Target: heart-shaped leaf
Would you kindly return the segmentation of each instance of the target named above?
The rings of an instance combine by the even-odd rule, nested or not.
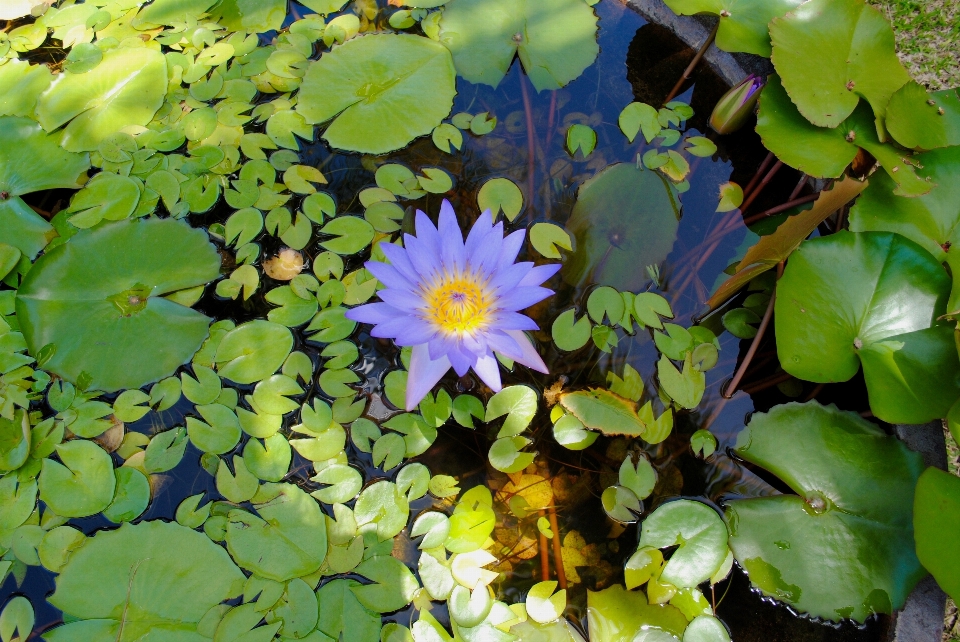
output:
[[[930,467],[921,475],[917,484],[913,511],[917,556],[926,568],[933,574],[941,588],[955,599],[960,598],[960,557],[956,542],[956,534],[960,528],[960,479],[943,471]]]
[[[593,63],[600,50],[596,41],[597,17],[589,6],[581,0],[542,0],[538,2],[517,2],[513,0],[457,0],[446,7],[441,17],[439,39],[451,51],[459,75],[471,82],[497,86],[507,73],[515,56],[519,55],[523,67],[537,91],[558,89],[575,79]]]
[[[782,16],[799,5],[803,0],[666,0],[668,7],[679,15],[713,14],[719,16],[719,27],[716,37],[717,48],[731,52],[747,52],[768,58],[771,54],[770,38],[768,32],[768,25],[771,19]]]
[[[135,525],[125,524],[118,530],[102,530],[71,554],[57,579],[56,590],[49,601],[69,616],[69,622],[47,633],[51,639],[119,640],[151,635],[160,630],[181,639],[203,639],[197,632],[197,625],[209,609],[241,593],[245,577],[224,550],[203,534],[174,523],[151,521]]]
[[[927,150],[960,144],[960,93],[955,89],[929,93],[915,81],[910,81],[902,87],[891,97],[886,114],[886,127],[895,140],[906,147]]]
[[[643,521],[638,547],[664,548],[679,545],[678,549],[674,551],[660,575],[660,580],[681,587],[695,587],[712,576],[720,567],[727,554],[727,530],[721,518],[714,509],[700,502],[682,499],[661,505]]]
[[[427,38],[404,34],[377,34],[352,39],[311,63],[300,90],[297,111],[310,124],[332,121],[322,136],[334,148],[373,154],[380,154],[401,148],[417,137],[430,134],[450,112],[456,91],[453,62],[445,47]]]
[[[666,258],[674,244],[680,213],[680,205],[675,188],[657,172],[640,170],[633,163],[617,163],[609,166],[581,186],[567,229],[576,239],[576,251],[565,264],[561,273],[568,283],[579,285],[588,281],[613,287],[621,291],[641,291],[650,279],[643,267],[658,264]]]
[[[37,119],[46,131],[52,131],[66,124],[61,142],[64,149],[76,152],[96,150],[101,141],[125,127],[132,125],[143,126],[150,122],[162,104],[167,88],[167,70],[166,59],[159,51],[145,47],[139,48],[124,47],[109,50],[104,53],[102,62],[94,69],[84,74],[63,74],[40,96],[37,107]]]
[[[801,379],[818,382],[843,382],[856,375],[862,360],[872,411],[880,418],[890,422],[921,423],[944,416],[960,393],[960,366],[948,327],[935,327],[936,319],[944,313],[951,280],[934,257],[904,236],[884,232],[840,233],[804,242],[792,256],[777,286],[775,317],[778,354],[784,370]]]
[[[952,147],[919,154],[912,159],[921,167],[916,172],[923,178],[929,177],[937,186],[927,194],[912,199],[896,195],[896,185],[887,175],[876,173],[870,180],[870,184],[850,211],[850,230],[855,232],[876,231],[896,232],[923,246],[939,262],[947,262],[954,275],[954,284],[947,306],[948,313],[960,309],[960,183],[954,179],[960,172],[960,147]]]
[[[219,274],[220,257],[204,232],[170,219],[154,219],[139,221],[120,221],[79,233],[38,260],[22,284],[17,297],[17,314],[32,354],[51,343],[58,349],[45,365],[46,369],[75,382],[83,371],[91,375],[93,388],[110,391],[138,387],[170,374],[193,355],[207,336],[209,317],[166,299],[164,295],[205,284]]]
[[[791,101],[776,75],[771,75],[761,95],[757,129],[765,146],[772,151],[785,163],[801,171],[817,177],[839,177],[862,148],[874,156],[886,173],[898,186],[897,193],[908,196],[919,196],[929,191],[935,184],[918,177],[915,163],[907,159],[903,151],[889,143],[881,143],[877,136],[876,129],[869,107],[864,103],[855,108],[850,116],[832,128],[815,126],[803,117]]]
[[[925,573],[914,552],[912,513],[914,489],[923,467],[922,457],[856,414],[813,402],[781,404],[768,413],[756,413],[737,439],[736,454],[780,477],[797,495],[782,495],[730,501],[726,512],[732,550],[754,585],[762,592],[813,616],[834,620],[851,618],[861,622],[872,613],[890,613],[903,605],[909,592]]]
[[[862,96],[868,101],[878,119],[882,118],[890,97],[911,78],[897,58],[893,29],[886,18],[877,8],[860,0],[810,0],[782,18],[774,18],[769,25],[773,50],[771,58],[791,98],[806,119],[819,127],[836,127],[853,112]],[[811,51],[816,51],[816,64],[811,64]]]

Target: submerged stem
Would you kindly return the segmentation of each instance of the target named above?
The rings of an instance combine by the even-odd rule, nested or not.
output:
[[[535,162],[536,158],[535,147],[535,141],[536,133],[534,129],[532,106],[527,85],[526,76],[521,73],[520,83],[526,119],[528,150],[528,172],[527,217],[529,222],[533,221],[534,184]]]
[[[556,510],[554,506],[549,506],[548,511],[550,525],[554,535],[552,539],[554,559],[554,564],[560,588],[567,589],[567,582],[563,562],[561,542]]]

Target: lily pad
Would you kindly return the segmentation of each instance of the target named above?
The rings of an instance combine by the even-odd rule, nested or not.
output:
[[[207,283],[219,274],[220,258],[205,234],[173,219],[138,221],[120,221],[82,232],[37,260],[19,290],[16,305],[24,336],[33,355],[49,343],[58,346],[54,355],[44,364],[46,369],[74,382],[86,371],[94,388],[107,391],[138,387],[166,376],[192,357],[207,336],[209,317],[171,301],[163,296]]]
[[[56,447],[56,453],[62,463],[45,458],[39,478],[40,498],[57,514],[66,517],[86,517],[98,513],[107,507],[113,499],[117,481],[110,456],[93,441],[75,440]]]
[[[523,67],[537,91],[559,89],[580,76],[595,60],[599,52],[597,41],[597,16],[583,0],[541,0],[537,2],[518,2],[514,0],[457,0],[445,7],[440,20],[439,40],[452,52],[458,74],[470,82],[497,86],[507,73],[515,56],[519,55]]]
[[[955,88],[928,94],[924,88],[914,81],[910,81],[898,90],[891,98],[887,107],[886,126],[895,140],[908,148],[927,150],[960,144],[960,94]]]
[[[619,163],[607,167],[596,176],[582,185],[566,229],[576,237],[576,250],[564,265],[561,274],[568,283],[577,286],[592,283],[611,286],[622,291],[640,291],[651,280],[643,266],[660,264],[667,256],[675,243],[680,211],[680,205],[675,188],[657,172],[638,169],[631,163]]]
[[[687,625],[687,620],[680,610],[673,606],[664,604],[650,604],[642,591],[627,591],[623,586],[614,585],[601,591],[587,591],[587,618],[589,626],[589,639],[607,642],[634,642],[635,636],[643,630],[658,630],[679,637]]]
[[[935,184],[918,177],[915,165],[907,160],[901,150],[889,143],[880,143],[871,112],[866,104],[860,104],[849,117],[833,128],[817,127],[804,118],[790,99],[776,75],[771,75],[761,95],[757,129],[765,146],[772,151],[785,163],[812,176],[836,178],[840,176],[857,155],[859,147],[865,150],[876,158],[888,176],[898,184],[897,195],[916,196],[929,192]]]
[[[960,598],[960,559],[956,541],[956,534],[960,525],[960,479],[943,471],[930,467],[921,475],[917,484],[914,507],[914,522],[917,555],[925,567],[933,574],[941,588],[955,600]]]
[[[876,173],[870,179],[870,183],[850,211],[850,230],[855,232],[876,231],[893,232],[904,236],[922,246],[939,262],[947,262],[954,275],[954,284],[947,306],[949,313],[960,308],[960,184],[953,178],[960,174],[960,147],[952,147],[919,154],[912,159],[921,167],[916,172],[923,178],[929,177],[938,186],[927,194],[913,199],[896,195],[896,185],[887,175]]]
[[[590,390],[576,391],[561,394],[559,401],[560,405],[579,420],[587,428],[599,431],[607,435],[617,435],[638,436],[642,435],[646,427],[637,414],[637,403],[602,388],[595,388]]]
[[[638,547],[666,548],[678,545],[660,575],[660,580],[678,587],[694,587],[710,578],[721,566],[727,554],[727,530],[717,512],[706,504],[691,500],[682,499],[663,504],[643,521]]]
[[[167,69],[165,57],[158,51],[148,48],[125,48],[111,49],[104,53],[102,62],[94,69],[84,74],[62,74],[39,98],[36,112],[38,120],[45,130],[52,131],[66,124],[61,142],[64,149],[76,152],[96,150],[103,139],[130,125],[143,126],[150,122],[162,104],[167,88]]]
[[[285,0],[221,0],[211,12],[212,19],[231,31],[250,33],[262,33],[273,30],[280,30],[286,15],[287,4]]]
[[[779,476],[797,495],[782,495],[730,501],[726,513],[732,550],[753,584],[764,593],[810,615],[833,620],[851,618],[861,622],[872,613],[889,613],[902,607],[909,592],[925,573],[914,552],[912,513],[914,489],[923,467],[922,457],[856,414],[813,402],[781,404],[768,413],[755,413],[750,423],[738,436],[736,451],[739,456]]]
[[[679,15],[711,14],[719,16],[719,27],[716,37],[716,46],[724,51],[750,53],[765,57],[770,57],[771,49],[768,25],[773,18],[781,17],[801,4],[801,0],[666,0],[667,6]]]
[[[882,119],[891,96],[911,78],[897,57],[893,30],[886,18],[877,8],[860,0],[810,0],[782,18],[774,18],[769,25],[773,50],[771,58],[790,97],[807,120],[820,127],[836,127],[853,112],[862,96],[868,101],[878,119]],[[810,53],[816,51],[816,64],[811,64]]]
[[[46,632],[45,639],[55,642],[83,639],[92,642],[130,642],[156,636],[185,641],[206,639],[197,633],[197,625],[209,609],[240,594],[245,578],[224,550],[202,534],[177,524],[154,521],[135,525],[125,524],[117,530],[101,531],[72,553],[57,579],[55,592],[49,601],[74,621]]]
[[[266,578],[281,582],[313,573],[319,569],[326,555],[327,545],[325,516],[316,500],[295,485],[283,483],[264,484],[253,500],[258,516],[237,508],[229,512],[226,533],[226,540],[229,551],[240,566]]]
[[[310,125],[332,121],[322,136],[334,148],[371,154],[380,154],[402,148],[417,137],[430,134],[450,112],[456,92],[453,62],[446,48],[427,38],[405,34],[375,34],[352,39],[311,63],[300,90],[297,111]]]
[[[888,422],[921,423],[944,416],[960,393],[960,367],[949,328],[935,321],[944,313],[951,279],[936,260],[914,242],[902,236],[885,232],[841,233],[804,242],[792,256],[777,287],[775,315],[778,356],[785,371],[803,380],[818,382],[841,382],[855,376],[862,360],[871,407],[876,416]]]

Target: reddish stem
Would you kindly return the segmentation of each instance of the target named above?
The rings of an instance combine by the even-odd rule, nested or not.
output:
[[[549,521],[554,535],[552,539],[554,559],[554,564],[557,575],[559,585],[561,589],[567,589],[567,581],[563,564],[562,549],[560,539],[560,532],[558,524],[556,509],[553,505],[548,508]]]
[[[664,101],[664,105],[668,103],[679,94],[682,86],[690,77],[709,47],[715,40],[720,24],[719,19],[709,35],[696,54]]]
[[[535,138],[536,134],[534,128],[532,106],[528,90],[526,84],[526,76],[522,73],[520,80],[522,95],[525,111],[527,131],[528,153],[528,194],[527,213],[528,221],[533,222],[534,183],[535,161]]]
[[[743,191],[745,197],[749,195],[761,178],[767,169],[773,161],[775,157],[773,153],[769,152],[758,168],[755,174]]]
[[[782,212],[797,206],[814,201],[821,195],[819,193],[809,195],[792,199],[781,205],[774,207],[751,216],[744,219],[744,225],[748,226],[762,219]]]
[[[794,189],[789,196],[788,200],[792,200],[798,197],[799,193],[801,192],[807,181],[807,174],[803,173]]]
[[[769,302],[756,334],[740,366],[734,376],[729,385],[722,389],[721,394],[724,398],[729,399],[734,395],[754,356],[766,331],[773,313],[776,296],[775,290]]]
[[[751,193],[745,199],[739,208],[741,213],[746,211],[756,198],[770,182],[783,165],[782,161],[777,161]]]

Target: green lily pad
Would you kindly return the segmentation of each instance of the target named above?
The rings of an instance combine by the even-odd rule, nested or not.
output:
[[[65,151],[61,146],[61,134],[46,134],[35,121],[26,118],[12,117],[0,117],[0,190],[14,196],[50,189],[79,187],[79,178],[90,166],[88,155]]]
[[[456,92],[453,63],[447,48],[427,38],[405,34],[375,34],[352,39],[311,63],[300,90],[297,111],[310,124],[332,121],[322,136],[334,148],[373,154],[380,154],[402,148],[419,136],[430,134],[450,112]]]
[[[886,127],[896,141],[908,148],[927,150],[960,144],[960,95],[956,89],[952,89],[929,93],[917,83],[911,80],[894,93],[887,107],[886,120]]]
[[[0,84],[4,89],[4,94],[0,99],[0,115],[25,116],[32,116],[38,96],[48,87],[53,77],[49,68],[44,64],[31,65],[27,62],[14,58],[8,60],[0,69]]]
[[[914,489],[923,467],[922,457],[856,414],[811,402],[781,404],[768,413],[756,413],[737,439],[736,452],[740,457],[777,475],[798,495],[782,495],[730,501],[726,513],[732,551],[756,587],[766,594],[810,615],[835,620],[850,618],[861,622],[872,613],[890,613],[903,605],[908,594],[925,573],[915,555],[912,518]]]
[[[818,382],[846,381],[856,374],[862,361],[871,407],[876,416],[888,422],[921,423],[944,416],[960,393],[960,362],[952,345],[953,337],[946,326],[936,326],[936,319],[944,313],[951,279],[937,261],[913,241],[899,235],[883,232],[841,233],[805,242],[793,253],[777,288],[775,315],[778,355],[785,371],[803,380]]]
[[[114,496],[116,481],[110,456],[93,441],[76,440],[56,446],[56,453],[62,463],[49,459],[44,459],[39,479],[40,497],[56,514],[66,517],[84,517],[98,513],[110,504]]]
[[[876,231],[893,232],[904,236],[922,246],[939,262],[946,262],[954,273],[954,284],[947,306],[949,313],[960,308],[960,184],[953,178],[960,174],[960,147],[951,147],[919,154],[912,159],[922,167],[916,171],[923,178],[929,177],[938,186],[923,196],[909,198],[896,195],[896,185],[887,175],[877,173],[872,176],[869,184],[850,211],[850,230],[855,232]]]
[[[960,479],[943,471],[930,467],[921,475],[917,484],[913,512],[917,556],[926,568],[933,574],[941,588],[955,600],[960,598],[960,557],[956,542],[956,534],[960,528]]]
[[[663,504],[643,521],[638,547],[664,548],[678,545],[660,575],[660,580],[678,587],[695,587],[712,576],[721,566],[727,554],[727,530],[722,520],[715,510],[703,503],[691,500],[681,499]]]
[[[456,0],[445,8],[440,19],[439,40],[451,51],[458,74],[470,82],[497,86],[507,73],[515,56],[519,55],[523,67],[537,91],[559,89],[578,77],[593,63],[600,51],[596,41],[597,17],[591,8],[581,0],[542,0],[538,2],[517,2],[513,0]]]
[[[380,639],[381,623],[380,615],[369,610],[360,603],[352,590],[362,586],[358,581],[351,579],[337,579],[323,585],[316,593],[317,601],[320,606],[317,630],[335,640],[367,640],[374,641]]]
[[[327,545],[325,517],[316,500],[295,485],[283,483],[264,484],[253,500],[258,516],[237,508],[229,512],[226,530],[226,542],[231,555],[240,566],[266,578],[281,582],[313,573],[319,569],[326,555]]]
[[[221,0],[211,12],[212,19],[231,31],[250,33],[262,33],[273,30],[280,30],[286,15],[287,4],[285,0]]]
[[[860,104],[849,117],[833,128],[817,127],[804,118],[790,99],[776,75],[771,75],[761,95],[757,129],[765,146],[776,154],[785,163],[812,176],[838,178],[858,154],[858,148],[864,149],[877,159],[887,175],[898,184],[897,195],[918,196],[928,192],[936,185],[919,177],[914,163],[907,160],[901,150],[889,143],[880,143],[872,115],[866,104]]]
[[[770,57],[771,51],[768,23],[774,18],[781,17],[801,4],[801,0],[666,0],[667,6],[679,15],[711,14],[719,16],[719,27],[716,37],[716,46],[724,51],[750,53],[765,57]]]
[[[139,28],[150,28],[163,25],[171,26],[197,19],[217,3],[217,0],[154,0],[139,12],[134,22],[135,26]]]
[[[665,604],[650,604],[642,591],[627,591],[623,586],[614,585],[601,591],[587,591],[587,617],[589,628],[589,639],[607,642],[635,642],[635,635],[645,630],[659,631],[679,637],[687,625],[687,619],[680,610],[673,606]]]
[[[150,122],[162,104],[167,88],[167,67],[165,57],[158,51],[145,47],[141,48],[118,48],[106,51],[101,62],[95,69],[83,74],[62,74],[39,98],[36,112],[38,120],[45,130],[51,131],[65,125],[61,142],[64,149],[76,152],[96,150],[103,139],[130,125],[143,126]]]
[[[53,226],[35,212],[19,197],[13,196],[6,200],[0,200],[0,243],[16,248],[25,256],[31,260],[58,235]]]
[[[101,531],[72,553],[57,579],[56,590],[49,601],[73,621],[46,632],[44,638],[53,642],[64,642],[81,639],[91,642],[128,642],[159,636],[186,642],[205,639],[197,633],[197,626],[208,610],[226,600],[238,596],[242,591],[244,576],[224,550],[204,535],[175,523],[152,521],[135,525],[125,524],[117,530]]]
[[[675,188],[657,172],[638,169],[631,163],[619,163],[609,166],[581,186],[567,229],[576,239],[576,250],[564,265],[561,274],[568,283],[577,286],[592,283],[611,286],[621,291],[640,291],[651,280],[643,266],[660,264],[667,256],[675,243],[680,211],[680,205]]]
[[[771,58],[790,97],[807,120],[820,127],[836,127],[853,112],[862,96],[868,101],[878,119],[882,119],[890,97],[911,78],[897,57],[893,30],[886,18],[877,8],[860,0],[810,0],[782,18],[774,18],[770,24],[770,34],[773,50]],[[816,64],[811,64],[810,51],[816,51]]]
[[[85,372],[91,376],[93,388],[109,391],[138,387],[166,376],[192,357],[206,337],[210,318],[163,297],[171,293],[205,284],[219,274],[220,257],[204,233],[174,220],[120,221],[82,232],[39,259],[24,281],[17,295],[17,312],[27,344],[34,355],[47,344],[56,344],[57,350],[44,368],[74,382]]]
[[[599,431],[607,435],[617,435],[638,436],[642,435],[646,427],[637,414],[637,404],[608,390],[597,388],[587,390],[575,391],[562,394],[559,399],[560,405],[579,420],[587,428]]]

